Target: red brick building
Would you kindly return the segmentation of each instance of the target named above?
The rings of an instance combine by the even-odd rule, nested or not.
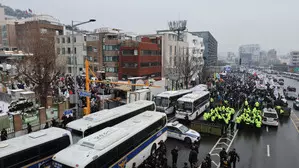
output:
[[[156,80],[161,80],[161,73],[162,69],[161,64],[161,37],[146,37],[142,36],[139,41],[127,40],[122,42],[120,46],[119,63],[119,69],[118,74],[119,80],[126,80],[130,77],[140,77],[153,78]]]

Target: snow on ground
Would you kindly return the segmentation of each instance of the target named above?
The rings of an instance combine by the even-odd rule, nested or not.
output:
[[[0,116],[5,115],[7,115],[5,114],[9,111],[8,110],[9,103],[1,101],[0,102],[0,108],[2,111],[2,113],[0,113]]]

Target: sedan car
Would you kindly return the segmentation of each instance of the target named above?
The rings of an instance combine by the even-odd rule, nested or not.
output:
[[[296,100],[297,98],[297,94],[294,92],[286,92],[285,94],[285,98],[289,100]]]
[[[296,92],[296,88],[294,87],[289,86],[288,85],[287,90],[290,91]]]
[[[276,82],[280,85],[284,85],[284,83],[285,82],[281,81]]]
[[[297,99],[297,100],[293,102],[293,107],[295,110],[299,110],[299,99]]]
[[[278,126],[278,117],[277,113],[274,109],[270,108],[265,108],[264,110],[263,108],[262,121],[263,125],[276,126]]]
[[[169,138],[173,138],[184,141],[189,144],[196,142],[194,141],[199,141],[201,138],[200,134],[197,131],[190,129],[182,124],[181,124],[177,121],[171,123],[171,122],[167,124],[167,134]]]

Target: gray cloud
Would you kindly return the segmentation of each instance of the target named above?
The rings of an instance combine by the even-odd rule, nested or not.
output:
[[[158,29],[163,29],[167,28],[167,21],[171,20],[184,19],[188,20],[187,28],[191,31],[210,30],[219,43],[219,52],[233,51],[237,51],[240,44],[257,43],[261,45],[262,49],[267,50],[271,48],[277,49],[279,53],[286,53],[292,50],[299,49],[299,12],[298,8],[299,4],[298,0],[237,0],[161,0],[110,0],[106,1],[100,0],[24,0],[5,0],[1,2],[12,7],[25,10],[29,8],[38,14],[43,13],[49,14],[59,19],[67,25],[72,20],[84,21],[93,18],[97,19],[96,23],[85,25],[82,27],[90,30],[105,26],[119,28],[128,31],[132,31],[138,33],[153,33]]]

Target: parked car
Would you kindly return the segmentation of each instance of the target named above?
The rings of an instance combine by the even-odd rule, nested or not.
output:
[[[263,110],[262,117],[262,121],[263,125],[276,126],[278,126],[278,116],[276,110],[271,108],[264,108]]]
[[[274,77],[273,82],[277,82],[277,79],[275,78]]]
[[[294,87],[289,86],[288,85],[287,90],[290,91],[296,92],[296,88]]]
[[[285,94],[285,98],[289,100],[296,100],[297,98],[297,94],[294,92],[286,92]]]
[[[299,99],[295,99],[297,100],[293,102],[293,107],[295,110],[299,110]]]
[[[284,85],[284,83],[285,82],[281,81],[276,82],[280,85]]]
[[[196,142],[194,141],[199,141],[201,138],[200,134],[198,132],[187,127],[177,121],[173,122],[171,122],[167,124],[167,134],[169,138],[173,138],[184,141],[189,144]]]
[[[281,78],[277,81],[281,81],[284,82],[284,80],[285,79]]]

